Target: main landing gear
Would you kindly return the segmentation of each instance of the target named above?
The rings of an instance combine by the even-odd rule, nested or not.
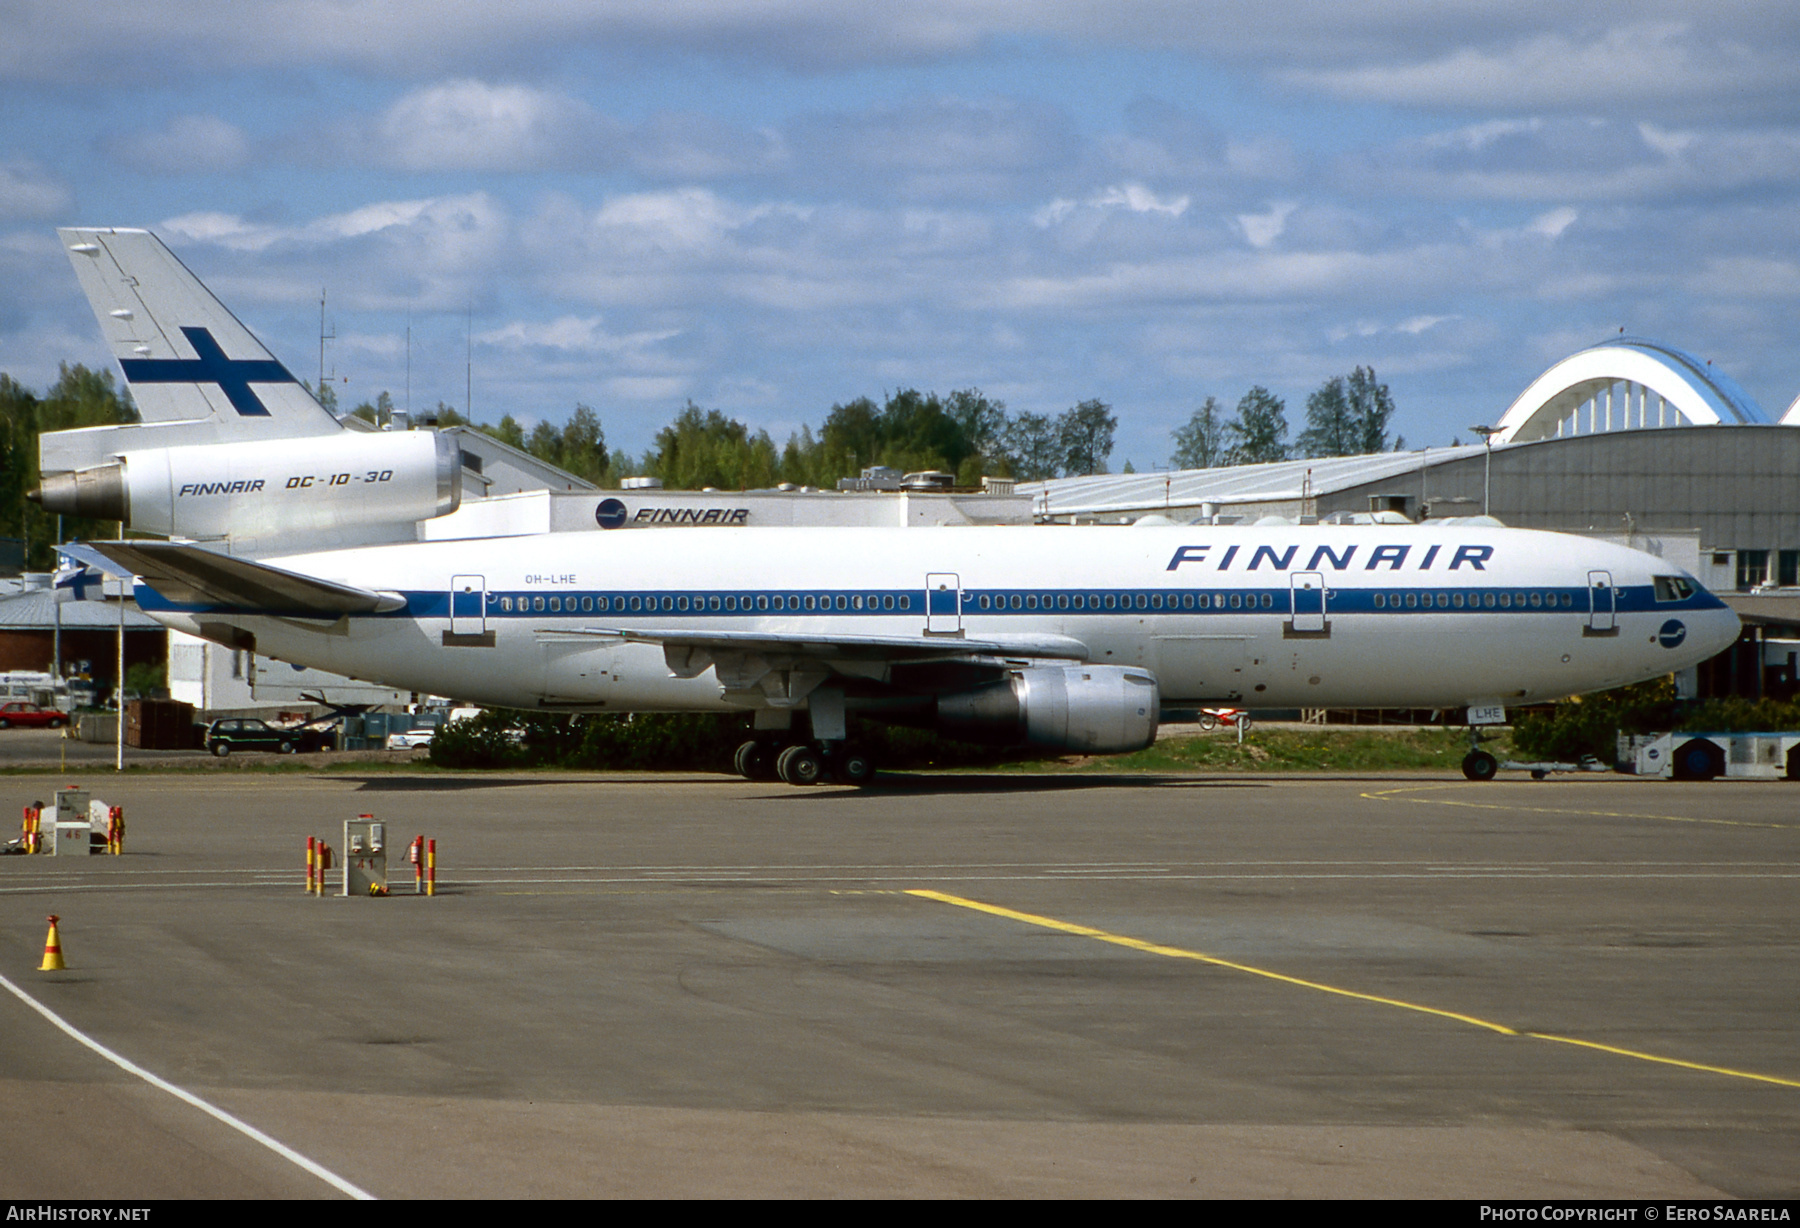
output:
[[[875,765],[867,754],[841,744],[789,744],[753,739],[740,745],[734,756],[734,768],[741,776],[754,781],[780,780],[796,786],[814,785],[830,779],[840,783],[860,786],[868,783],[875,775]]]

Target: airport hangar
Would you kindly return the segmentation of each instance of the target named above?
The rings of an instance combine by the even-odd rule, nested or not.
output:
[[[1656,341],[1621,336],[1573,354],[1540,375],[1492,425],[1485,444],[1208,469],[1068,478],[1020,485],[1039,523],[1252,523],[1269,518],[1298,523],[1379,519],[1394,522],[1490,515],[1506,525],[1598,536],[1660,555],[1692,572],[1738,612],[1745,625],[1739,644],[1679,681],[1684,695],[1792,698],[1800,686],[1800,398],[1774,421],[1734,382],[1702,359]]]

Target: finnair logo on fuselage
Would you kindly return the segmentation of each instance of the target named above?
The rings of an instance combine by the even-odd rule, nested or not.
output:
[[[1178,547],[1165,570],[1174,571],[1185,565],[1199,565],[1222,571],[1236,568],[1243,571],[1318,571],[1328,567],[1337,571],[1352,570],[1358,563],[1359,545],[1353,544],[1336,549],[1328,545],[1317,546],[1302,565],[1295,561],[1301,557],[1298,544],[1284,547],[1261,545],[1246,554],[1241,544],[1232,544],[1215,557],[1212,545],[1186,545]],[[1379,544],[1360,559],[1361,570],[1402,570],[1414,556],[1415,544]],[[1483,571],[1495,548],[1484,545],[1457,545],[1444,570],[1456,571],[1466,566],[1475,571]],[[1426,572],[1437,565],[1443,546],[1434,543],[1420,551],[1411,569]]]
[[[216,495],[223,494],[228,495],[257,492],[263,490],[265,480],[257,479],[226,482],[198,483],[185,484],[179,488],[178,497]]]

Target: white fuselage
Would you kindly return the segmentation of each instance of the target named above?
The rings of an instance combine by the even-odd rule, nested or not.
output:
[[[1086,646],[1090,663],[1145,667],[1158,677],[1164,706],[1213,701],[1259,707],[1435,707],[1544,701],[1679,671],[1724,650],[1738,635],[1738,618],[1680,570],[1649,554],[1573,536],[1493,527],[1424,525],[1275,527],[1040,527],[864,529],[718,528],[569,532],[500,539],[379,546],[269,559],[277,567],[406,598],[398,613],[321,620],[176,607],[139,587],[144,609],[174,627],[218,639],[224,627],[254,634],[258,653],[387,685],[502,707],[616,710],[727,710],[737,707],[712,671],[676,677],[659,646],[594,634],[614,629],[953,637],[1068,636]],[[877,686],[884,670],[863,663],[856,671]]]

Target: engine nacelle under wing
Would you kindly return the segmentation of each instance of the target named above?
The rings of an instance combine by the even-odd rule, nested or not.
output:
[[[136,531],[195,539],[240,538],[267,539],[429,519],[455,511],[461,498],[461,457],[453,436],[424,431],[355,433],[125,451],[114,464],[45,475],[36,497],[52,513],[122,521]]]
[[[1071,665],[1030,667],[1010,671],[1005,679],[981,688],[939,697],[937,704],[938,729],[946,735],[976,742],[1032,745],[1092,754],[1122,753],[1146,748],[1154,741],[1158,725],[1160,696],[1155,675],[1141,669],[1116,666]]]

